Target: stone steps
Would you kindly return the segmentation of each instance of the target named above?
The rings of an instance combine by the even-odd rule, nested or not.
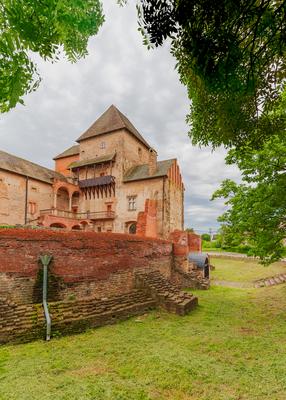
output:
[[[254,281],[254,287],[257,288],[272,286],[278,285],[286,282],[286,274],[279,274],[274,276],[261,279]]]
[[[153,271],[148,273],[137,273],[135,279],[136,288],[145,290],[148,293],[157,301],[158,305],[164,308],[168,311],[181,315],[185,315],[197,306],[198,302],[198,298],[189,293],[184,292],[180,290],[163,276],[163,275],[156,271]]]

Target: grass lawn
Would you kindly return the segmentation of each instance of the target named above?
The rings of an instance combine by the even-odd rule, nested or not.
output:
[[[217,268],[213,271],[211,271],[211,278],[217,280],[229,281],[244,282],[251,282],[258,279],[270,276],[281,273],[286,273],[286,264],[281,262],[274,263],[269,266],[264,266],[260,264],[254,260],[236,260],[228,258],[222,259],[211,257],[211,263]]]
[[[41,341],[20,345],[0,346],[0,400],[103,400],[136,400],[159,399],[182,400],[286,400],[286,285],[260,289],[237,289],[222,287],[214,287],[207,291],[198,291],[200,306],[188,316],[182,317],[159,311],[112,326],[92,330],[80,335],[55,339],[48,343]],[[231,260],[233,276],[229,275],[232,282],[236,279],[237,269],[246,268],[242,262]],[[215,263],[217,267],[216,274],[226,269],[224,264],[227,260],[217,259]]]

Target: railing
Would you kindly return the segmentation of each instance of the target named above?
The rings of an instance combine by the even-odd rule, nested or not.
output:
[[[103,219],[114,219],[115,217],[115,213],[114,211],[110,211],[88,212],[84,212],[80,213],[52,208],[53,209],[48,209],[40,210],[40,215],[48,215],[66,218],[73,219],[83,220],[88,219],[94,220]]]

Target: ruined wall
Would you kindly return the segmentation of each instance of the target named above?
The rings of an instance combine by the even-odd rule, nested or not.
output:
[[[115,323],[133,316],[142,314],[156,307],[156,301],[142,291],[135,290],[131,293],[114,296],[109,299],[102,299],[92,298],[81,300],[73,300],[61,301],[49,303],[49,310],[52,322],[52,336],[57,336],[61,335],[81,332],[88,328],[92,328]],[[14,303],[9,300],[0,298],[0,343],[29,341],[38,338],[45,339],[46,325],[42,305],[40,304],[24,304],[19,305]]]
[[[168,178],[165,185],[165,228],[164,237],[168,237],[170,233],[176,230],[184,230],[184,187],[177,160],[174,161],[168,172]]]
[[[80,332],[89,327],[95,327],[116,322],[140,314],[157,307],[162,307],[183,316],[197,305],[197,298],[189,293],[180,293],[178,286],[183,287],[196,283],[190,275],[176,269],[176,265],[181,268],[184,256],[176,255],[176,247],[171,242],[155,239],[141,238],[133,235],[86,232],[60,232],[36,229],[0,229],[0,343],[15,341],[26,341],[45,336],[45,322],[42,305],[42,266],[39,262],[39,255],[48,254],[53,255],[53,260],[49,267],[48,292],[49,308],[52,320],[52,335]],[[142,284],[138,285],[138,276]]]
[[[137,230],[136,234],[139,236],[153,237],[156,238],[157,236],[157,201],[155,200],[147,199],[145,202],[145,208],[144,212],[139,212],[138,214],[137,225]]]
[[[32,303],[41,301],[42,269],[38,261],[40,254],[51,254],[54,258],[49,270],[49,300],[54,301],[73,298],[82,299],[90,297],[97,298],[107,297],[129,292],[134,286],[134,273],[140,269],[149,270],[158,270],[166,277],[170,276],[172,261],[172,243],[165,241],[142,238],[132,235],[86,232],[59,232],[39,230],[15,229],[2,229],[0,233],[0,298],[8,298],[17,303]]]
[[[190,252],[201,252],[202,250],[202,241],[201,236],[194,233],[188,232],[188,244]]]

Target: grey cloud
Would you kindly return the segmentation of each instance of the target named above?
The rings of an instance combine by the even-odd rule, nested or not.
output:
[[[106,17],[106,21],[98,35],[89,41],[89,56],[75,64],[70,64],[64,59],[55,64],[45,62],[39,58],[35,58],[43,80],[38,91],[25,97],[26,107],[19,106],[7,114],[0,116],[0,148],[48,167],[53,167],[52,157],[71,145],[93,122],[112,103],[125,113],[150,144],[158,150],[159,158],[163,159],[177,157],[180,165],[186,188],[186,226],[191,226],[201,230],[217,226],[216,219],[224,209],[222,202],[210,202],[209,198],[221,181],[227,177],[238,179],[239,175],[237,170],[224,164],[225,151],[221,149],[214,152],[207,148],[193,147],[187,135],[188,127],[184,121],[190,108],[186,90],[180,83],[178,75],[174,68],[175,60],[170,56],[168,44],[159,49],[148,51],[142,44],[142,37],[137,31],[136,13],[134,3],[122,8],[114,2],[105,1],[104,5]]]

